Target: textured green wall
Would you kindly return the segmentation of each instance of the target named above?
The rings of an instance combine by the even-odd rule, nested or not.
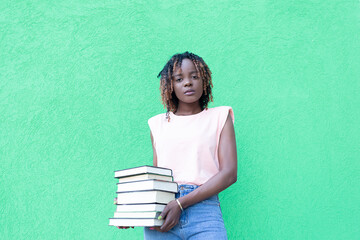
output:
[[[268,239],[273,240],[302,239],[360,239],[360,163],[359,93],[360,89],[360,4],[358,0],[308,1],[279,0],[231,1],[151,1],[140,0],[134,1],[0,1],[0,239],[142,239],[142,229],[120,230],[108,226],[108,219],[116,209],[112,203],[116,188],[113,170],[152,163],[152,154],[147,118],[164,111],[160,103],[157,74],[172,54],[189,50],[203,57],[213,72],[215,102],[210,106],[229,105],[234,108],[236,134],[238,149],[238,182],[220,195],[225,222],[230,239]]]

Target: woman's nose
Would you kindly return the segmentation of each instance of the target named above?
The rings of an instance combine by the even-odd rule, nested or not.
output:
[[[185,80],[184,86],[191,86],[192,84],[191,80],[187,78]]]

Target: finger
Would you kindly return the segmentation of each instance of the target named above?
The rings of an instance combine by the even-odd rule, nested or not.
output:
[[[165,232],[169,230],[170,228],[168,227],[172,224],[170,224],[170,219],[165,219],[164,223],[163,224],[160,228],[161,233],[162,232]]]
[[[166,210],[162,211],[158,218],[160,220],[165,218],[167,214],[168,211],[164,211]]]
[[[169,209],[168,205],[167,205],[164,210],[163,210],[158,218],[159,220],[164,219],[167,215],[169,211]]]
[[[152,228],[155,230],[161,232],[160,227],[158,226]]]
[[[165,228],[161,229],[161,232],[167,232],[173,227],[170,225]]]
[[[165,220],[163,225],[160,227],[160,231],[162,232],[166,232],[170,230],[176,225],[178,221],[174,220],[171,220],[170,218],[166,220]]]

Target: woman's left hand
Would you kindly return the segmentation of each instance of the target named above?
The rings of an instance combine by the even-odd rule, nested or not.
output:
[[[164,220],[164,222],[161,227],[154,227],[154,229],[160,232],[166,232],[173,228],[179,221],[181,213],[181,210],[176,200],[172,200],[174,201],[170,201],[160,215],[162,220],[163,218]]]

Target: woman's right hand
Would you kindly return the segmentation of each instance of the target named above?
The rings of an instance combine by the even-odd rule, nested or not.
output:
[[[123,229],[134,228],[134,226],[129,227],[131,226],[115,226],[119,229]],[[117,196],[116,198],[115,196],[113,204],[114,203],[116,206],[117,202]]]
[[[180,208],[176,200],[172,200],[167,204],[165,208],[160,215],[158,219],[164,219],[164,222],[161,227],[154,227],[154,230],[156,230],[160,232],[166,232],[173,228],[174,226],[178,224],[182,210]]]

